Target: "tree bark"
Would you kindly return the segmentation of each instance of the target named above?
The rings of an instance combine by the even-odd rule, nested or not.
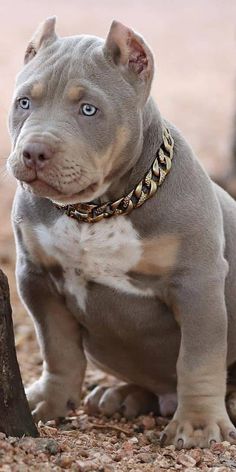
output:
[[[39,435],[32,418],[25,394],[16,355],[12,318],[12,312],[10,302],[9,288],[7,278],[4,273],[0,269],[0,431],[7,435],[20,437],[26,435],[35,437]]]

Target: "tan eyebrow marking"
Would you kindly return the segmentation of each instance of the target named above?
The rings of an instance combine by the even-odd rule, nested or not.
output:
[[[41,98],[43,94],[44,88],[44,84],[41,82],[37,82],[32,86],[31,91],[31,97],[34,98]]]
[[[84,89],[80,86],[78,86],[74,85],[70,87],[67,93],[67,98],[68,96],[69,100],[74,101],[79,99]]]

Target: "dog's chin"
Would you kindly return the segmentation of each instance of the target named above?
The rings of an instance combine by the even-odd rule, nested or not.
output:
[[[91,184],[85,188],[74,193],[64,193],[58,190],[51,185],[39,179],[35,179],[34,181],[28,182],[21,181],[23,188],[31,193],[35,194],[36,196],[45,198],[49,199],[54,203],[61,205],[64,205],[80,203],[85,203],[93,200],[100,197],[103,192],[103,184],[102,186],[97,182]]]

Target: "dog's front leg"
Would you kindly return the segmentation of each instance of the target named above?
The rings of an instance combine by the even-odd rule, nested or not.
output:
[[[40,418],[43,422],[54,418],[65,416],[68,410],[75,408],[79,405],[81,388],[85,373],[86,363],[82,345],[81,333],[79,324],[67,308],[62,297],[61,297],[54,291],[49,279],[30,263],[21,260],[17,265],[17,277],[19,290],[22,298],[28,310],[33,318],[43,358],[43,371],[41,377],[29,387],[25,390],[34,417],[37,422]]]
[[[189,448],[194,446],[207,447],[213,442],[224,440],[234,443],[236,439],[236,431],[228,416],[225,406],[226,378],[227,334],[227,316],[224,295],[224,284],[225,272],[221,267],[210,274],[198,273],[190,274],[175,283],[172,289],[172,307],[181,329],[181,343],[177,366],[178,388],[178,406],[173,419],[166,428],[162,436],[162,443],[174,444],[179,448],[185,447]]]

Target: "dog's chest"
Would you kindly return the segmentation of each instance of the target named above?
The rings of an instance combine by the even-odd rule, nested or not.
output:
[[[121,216],[113,219],[103,221],[93,224],[86,223],[80,224],[64,215],[63,215],[49,228],[43,225],[37,226],[36,231],[38,241],[44,252],[58,262],[63,270],[63,290],[76,297],[77,302],[80,307],[85,310],[86,306],[86,300],[88,293],[88,282],[92,281],[98,283],[111,287],[123,292],[140,295],[150,295],[149,290],[137,288],[128,275],[128,272],[137,265],[141,257],[142,251],[141,242],[130,220],[126,217]]]

